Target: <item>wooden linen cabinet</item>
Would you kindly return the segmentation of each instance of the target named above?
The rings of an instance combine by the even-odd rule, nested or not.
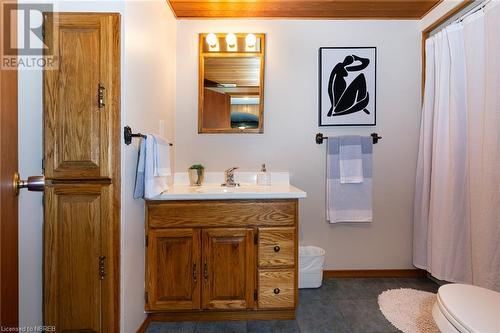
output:
[[[119,332],[119,271],[120,167],[120,86],[120,45],[119,34],[120,14],[100,13],[45,13],[44,18],[44,40],[49,49],[45,51],[45,56],[53,56],[55,67],[44,69],[43,93],[44,169],[46,183],[44,199],[43,258],[43,318],[45,326],[53,326],[56,332],[93,332],[100,333]]]

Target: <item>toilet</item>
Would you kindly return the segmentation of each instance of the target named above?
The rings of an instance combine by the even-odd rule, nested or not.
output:
[[[438,327],[442,333],[493,333],[500,332],[500,293],[476,286],[461,284],[448,284],[440,287],[437,294],[437,300],[433,307],[432,313],[435,321]]]

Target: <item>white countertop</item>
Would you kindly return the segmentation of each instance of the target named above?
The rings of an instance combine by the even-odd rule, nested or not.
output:
[[[242,186],[234,187],[226,187],[220,186],[224,175],[221,173],[207,173],[205,177],[208,183],[201,186],[189,186],[187,174],[183,173],[175,174],[174,179],[174,185],[160,195],[147,199],[156,201],[189,200],[220,200],[243,199],[295,199],[307,197],[305,192],[289,184],[289,174],[286,172],[271,172],[271,185],[256,185],[255,181],[256,177],[256,173],[244,172],[235,172],[235,181],[240,183]]]
[[[247,184],[243,184],[239,187],[221,187],[220,184],[210,184],[201,186],[176,185],[159,195],[148,200],[213,200],[248,199],[282,199],[305,198],[307,193],[293,186],[280,184],[265,186],[260,186]]]

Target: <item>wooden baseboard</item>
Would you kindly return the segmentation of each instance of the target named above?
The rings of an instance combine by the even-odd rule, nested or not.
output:
[[[137,333],[145,333],[150,323],[149,317],[146,317],[141,325],[136,332]]]
[[[385,278],[394,277],[405,278],[426,277],[426,271],[419,269],[384,269],[382,270],[325,270],[323,273],[324,277],[351,278],[378,278],[387,277]]]
[[[147,317],[148,324],[155,321],[159,322],[182,321],[209,321],[232,320],[291,320],[295,319],[295,310],[291,309],[289,310],[257,310],[239,311],[211,311],[187,312],[172,312],[152,313],[148,314],[148,319]],[[136,333],[141,333],[144,331],[139,331]]]

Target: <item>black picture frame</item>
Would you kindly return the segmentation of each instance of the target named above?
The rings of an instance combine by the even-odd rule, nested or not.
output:
[[[318,127],[343,126],[376,126],[376,122],[377,66],[377,48],[373,46],[369,47],[320,47],[318,51],[319,63],[318,75],[319,79],[318,104]],[[342,65],[339,61],[336,66],[332,67],[330,63],[330,69],[324,69],[326,56],[324,53],[329,50],[337,50],[341,51],[335,56],[339,59],[350,55],[362,54],[365,56],[369,55],[369,59],[368,64],[362,69],[358,71],[363,74],[362,80],[355,80],[364,82],[364,88],[367,92],[368,106],[357,111],[344,114],[340,111],[335,117],[325,115],[325,108],[329,106],[330,114],[335,115],[336,111],[332,113],[333,103],[329,95],[330,103],[325,103],[325,94],[328,94],[329,83],[325,88],[323,72],[327,71],[332,72],[337,65]],[[354,79],[346,86],[345,92],[349,88]],[[344,66],[345,75],[349,77],[348,71],[345,71],[346,66]],[[363,103],[355,103],[362,107]],[[325,116],[328,117],[328,122],[325,121]],[[351,67],[362,67],[358,65]],[[331,62],[331,58],[326,62]],[[330,83],[330,77],[327,82]],[[367,78],[368,73],[371,75]],[[358,60],[357,63],[362,63]],[[336,84],[333,83],[332,87]]]

